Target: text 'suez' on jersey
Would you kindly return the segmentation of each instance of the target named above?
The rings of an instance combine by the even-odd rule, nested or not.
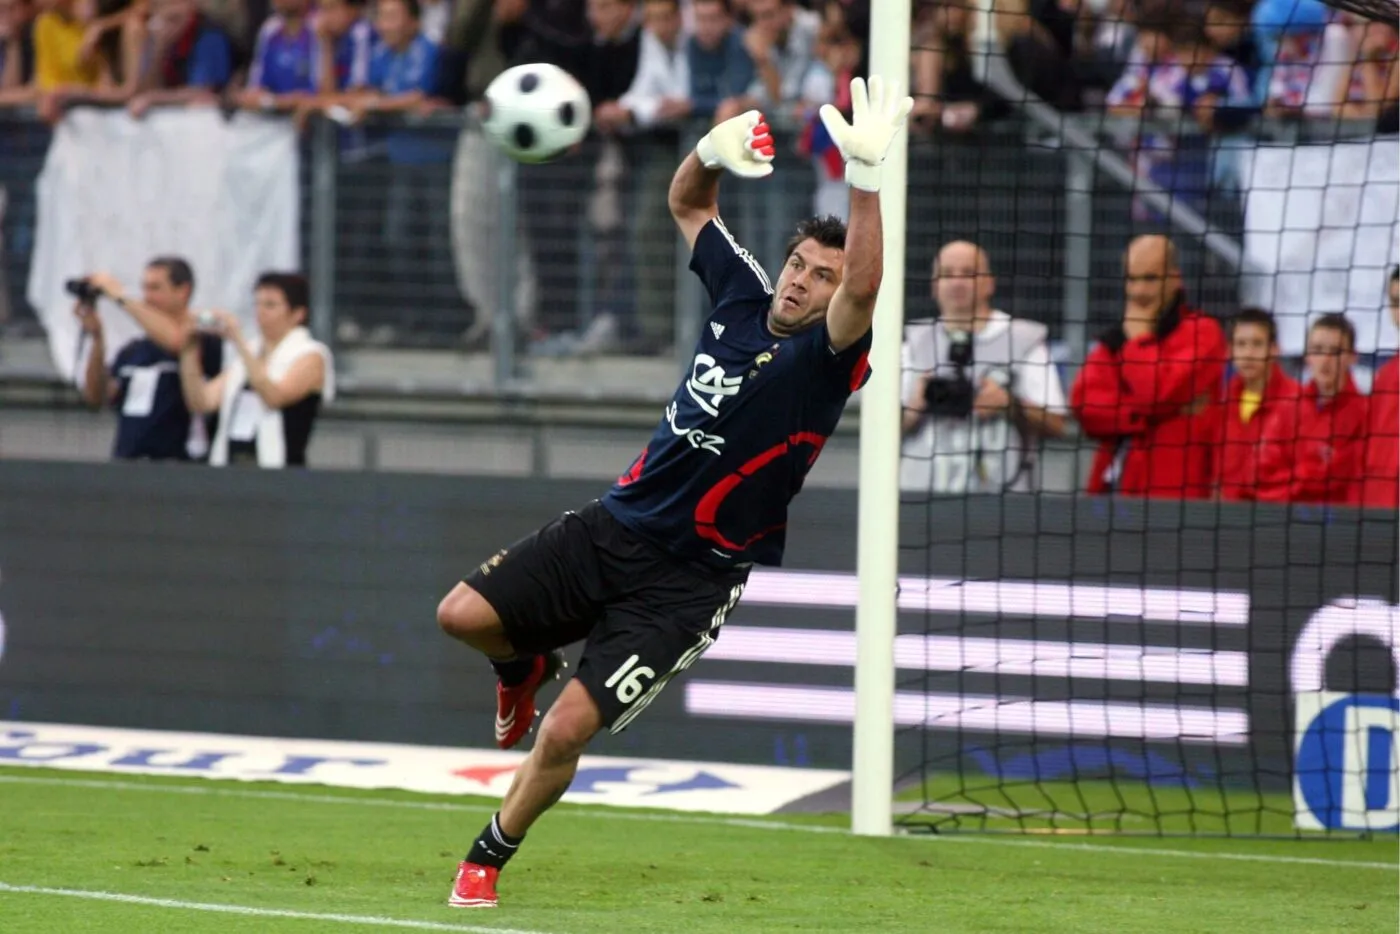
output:
[[[778,566],[783,557],[787,508],[839,420],[848,399],[869,377],[868,355],[872,333],[837,353],[831,349],[825,321],[790,337],[774,336],[766,326],[774,292],[767,276],[752,256],[738,245],[718,218],[698,233],[690,266],[703,281],[715,309],[705,322],[689,368],[650,441],[601,502],[618,520],[664,549],[683,558],[721,568],[753,563]]]

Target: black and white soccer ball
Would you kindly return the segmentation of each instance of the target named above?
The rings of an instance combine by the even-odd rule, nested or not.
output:
[[[505,70],[492,81],[486,90],[487,115],[482,127],[487,135],[513,159],[526,163],[541,163],[555,158],[582,140],[588,131],[591,121],[591,102],[583,86],[570,74],[554,65],[539,63],[519,65]]]

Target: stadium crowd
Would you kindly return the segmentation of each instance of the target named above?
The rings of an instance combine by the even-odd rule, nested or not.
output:
[[[580,325],[578,249],[551,236],[586,216],[594,227],[601,292],[635,293],[608,306],[631,311],[593,315],[576,346],[597,349],[624,338],[646,353],[668,348],[674,269],[669,237],[638,237],[635,284],[609,281],[621,215],[636,214],[668,229],[663,180],[644,165],[635,186],[622,185],[639,138],[677,139],[689,120],[718,120],[755,106],[795,129],[796,148],[816,172],[815,210],[844,214],[841,160],[815,113],[823,102],[848,107],[848,79],[868,69],[870,6],[859,0],[373,0],[0,0],[0,106],[32,106],[51,123],[79,104],[122,106],[139,119],[154,106],[211,106],[286,114],[301,124],[318,112],[350,126],[371,112],[428,114],[480,98],[490,80],[508,65],[547,60],[577,75],[593,99],[596,133],[574,158],[520,172],[520,206],[534,262],[535,326],[544,334]],[[989,325],[1009,375],[1033,352],[1048,371],[1044,334],[990,308],[990,269],[980,249],[942,261],[932,277],[942,319],[911,331],[905,387],[906,461],[938,462],[959,420],[1003,413],[1020,445],[965,432],[967,451],[997,450],[1000,464],[973,462],[963,472],[931,469],[910,484],[931,490],[1028,489],[1031,437],[1060,434],[1068,413],[1100,444],[1088,489],[1132,494],[1395,505],[1395,361],[1380,371],[1367,398],[1348,375],[1355,360],[1355,329],[1342,315],[1321,316],[1310,327],[1301,388],[1281,367],[1272,319],[1257,310],[1225,309],[1229,328],[1187,304],[1173,247],[1161,238],[1138,242],[1125,254],[1125,320],[1094,344],[1066,400],[1057,378],[978,378],[970,391],[936,374],[962,352],[947,323],[965,313],[959,332],[978,338]],[[1131,147],[1140,171],[1190,199],[1180,156],[1206,140],[1246,134],[1256,119],[1358,124],[1368,133],[1395,131],[1400,90],[1396,26],[1366,21],[1311,0],[1008,0],[994,4],[992,18],[1009,69],[1025,88],[1062,110],[1138,118]],[[977,77],[987,25],[974,0],[919,1],[911,25],[915,134],[964,134],[1010,108]],[[439,182],[454,165],[453,145],[401,126],[386,136],[390,181],[383,233],[393,278],[409,288],[423,273],[406,228],[425,217],[446,226]],[[146,327],[159,352],[170,357],[170,404],[217,415],[223,390],[189,333],[162,336]],[[453,189],[481,182],[481,164],[458,142]],[[83,391],[96,404],[128,392],[116,366],[117,388],[95,369]],[[327,362],[299,396],[331,394],[328,350],[306,357]],[[292,312],[305,287],[277,281],[261,285]],[[484,339],[490,323],[480,314],[473,330]]]
[[[1134,238],[1123,254],[1123,316],[1099,336],[1072,385],[1068,403],[1046,345],[1044,325],[1009,316],[991,305],[996,283],[989,258],[975,243],[954,242],[941,249],[932,272],[932,290],[940,305],[939,318],[905,326],[901,488],[916,495],[1036,490],[1039,439],[1060,435],[1071,412],[1085,436],[1098,444],[1088,474],[1086,492],[1160,498],[1350,505],[1396,510],[1400,503],[1400,358],[1391,358],[1375,375],[1368,395],[1359,391],[1352,371],[1357,361],[1356,327],[1344,314],[1320,314],[1310,324],[1299,380],[1286,371],[1273,315],[1260,309],[1242,309],[1224,325],[1190,304],[1174,243],[1159,234]],[[1387,280],[1390,319],[1400,326],[1400,267]]]
[[[504,66],[531,61],[554,61],[579,77],[595,102],[594,122],[604,134],[653,129],[690,117],[720,117],[755,106],[809,123],[816,105],[841,100],[844,75],[866,72],[870,23],[869,0],[409,0],[81,0],[5,0],[0,6],[0,105],[35,104],[51,120],[78,103],[124,103],[138,116],[154,104],[207,103],[218,96],[234,107],[304,112],[341,103],[360,110],[401,110],[475,99]],[[1397,27],[1369,21],[1309,0],[997,0],[994,31],[1014,72],[1031,92],[1068,111],[1105,105],[1114,113],[1159,115],[1171,123],[1189,117],[1193,132],[1229,133],[1254,116],[1371,121],[1393,129],[1397,119]],[[961,131],[1006,107],[973,76],[983,37],[975,0],[919,0],[914,5],[912,75],[918,129]],[[337,94],[357,90],[375,92],[337,101]]]

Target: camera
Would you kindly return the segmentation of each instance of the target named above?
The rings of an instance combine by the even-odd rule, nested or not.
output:
[[[219,321],[216,315],[212,311],[206,310],[202,310],[196,313],[195,318],[196,326],[201,329],[206,330],[216,330],[219,325]]]
[[[948,354],[949,362],[955,367],[955,375],[951,377],[933,377],[928,380],[925,391],[926,411],[933,416],[963,419],[970,417],[977,392],[966,371],[973,363],[973,345],[971,335],[965,332],[952,332]]]
[[[65,285],[65,290],[81,302],[90,304],[94,303],[104,295],[103,291],[84,278],[66,280]]]

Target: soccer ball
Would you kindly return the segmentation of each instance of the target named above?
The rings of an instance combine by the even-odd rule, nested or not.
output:
[[[504,71],[491,82],[485,93],[489,112],[482,129],[504,151],[515,160],[526,163],[539,163],[551,160],[583,139],[591,123],[591,103],[586,91],[574,77],[554,65],[540,63],[515,66]]]

